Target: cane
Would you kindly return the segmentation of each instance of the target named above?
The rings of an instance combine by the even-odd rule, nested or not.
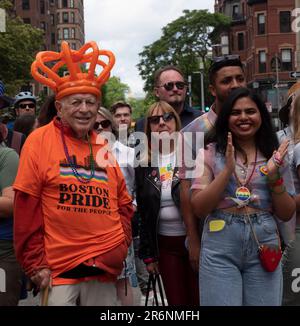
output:
[[[41,291],[41,306],[48,306],[49,289],[49,284],[46,288]]]

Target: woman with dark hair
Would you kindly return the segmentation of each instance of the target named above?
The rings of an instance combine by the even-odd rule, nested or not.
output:
[[[57,111],[55,105],[55,95],[51,95],[49,96],[48,96],[43,104],[40,108],[40,112],[38,118],[38,126],[40,127],[45,125],[52,121],[55,116],[57,115]]]
[[[294,189],[288,164],[283,161],[287,152],[288,142],[284,142],[278,147],[278,143],[267,108],[257,95],[245,88],[240,88],[233,91],[225,102],[219,115],[213,132],[207,140],[207,147],[199,152],[197,166],[200,175],[193,181],[191,202],[195,213],[199,218],[206,218],[202,238],[200,261],[200,305],[280,305],[282,296],[281,250],[275,215],[282,221],[289,221],[295,212]]]
[[[136,193],[139,212],[141,217],[140,240],[140,247],[139,254],[146,264],[147,271],[151,274],[161,274],[167,299],[169,305],[199,305],[199,300],[197,278],[189,262],[189,255],[185,246],[186,230],[179,207],[180,201],[178,169],[176,158],[177,137],[181,127],[180,119],[174,108],[164,101],[159,101],[149,108],[145,122],[145,133],[147,137],[145,159],[141,156],[141,165],[136,168]]]

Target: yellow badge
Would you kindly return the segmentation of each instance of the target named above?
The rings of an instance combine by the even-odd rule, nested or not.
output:
[[[213,220],[209,222],[209,230],[210,232],[214,232],[221,231],[225,226],[225,221],[223,220]]]

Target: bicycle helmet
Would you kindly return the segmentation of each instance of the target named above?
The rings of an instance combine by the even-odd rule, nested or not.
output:
[[[26,100],[29,100],[35,103],[36,105],[36,98],[31,92],[27,91],[22,91],[24,92],[21,92],[15,96],[14,105],[16,107],[17,107],[19,102]]]

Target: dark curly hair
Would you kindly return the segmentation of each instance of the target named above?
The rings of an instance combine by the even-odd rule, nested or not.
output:
[[[274,127],[273,127],[270,115],[263,101],[252,91],[246,88],[239,88],[231,92],[229,96],[223,105],[218,116],[215,126],[207,135],[205,138],[205,145],[206,145],[212,142],[216,142],[216,151],[224,155],[225,155],[227,144],[227,136],[229,131],[229,119],[234,105],[238,99],[246,97],[250,98],[257,106],[261,116],[261,125],[255,136],[255,142],[258,149],[268,160],[271,157],[274,151],[278,148],[279,144]],[[240,148],[235,140],[233,134],[233,144],[236,149],[244,154],[244,151]]]

